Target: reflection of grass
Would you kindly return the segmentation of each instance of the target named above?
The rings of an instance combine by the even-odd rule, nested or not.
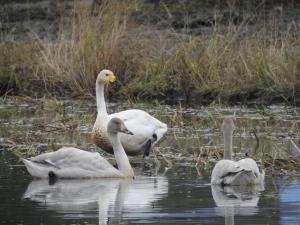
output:
[[[44,105],[42,106],[46,109],[44,110],[51,111],[49,110],[54,111],[60,114],[64,114],[65,112],[65,107],[63,102],[58,100],[55,98],[53,99],[49,99],[44,101]]]

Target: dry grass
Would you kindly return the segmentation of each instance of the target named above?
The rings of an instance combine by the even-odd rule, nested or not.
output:
[[[265,95],[274,97],[293,98],[300,93],[297,91],[300,86],[300,42],[289,34],[289,30],[285,31],[281,34],[277,33],[273,37],[271,32],[266,34],[264,28],[260,31],[245,37],[241,37],[238,29],[235,31],[229,31],[225,33],[215,33],[205,36],[194,37],[183,42],[179,42],[172,50],[166,49],[162,49],[153,60],[149,59],[142,71],[140,77],[135,77],[129,88],[133,95],[150,96],[163,95],[172,91],[180,95],[188,98],[192,96],[211,94],[216,97],[227,98],[237,95],[258,93],[260,95]],[[155,87],[159,87],[161,91],[147,87],[152,84]],[[143,83],[144,78],[149,82]]]
[[[30,83],[34,78],[36,69],[37,61],[35,54],[38,48],[37,43],[8,43],[0,43],[0,94],[18,94],[17,91],[20,90],[31,90]]]
[[[135,51],[135,41],[130,39],[127,34],[128,30],[127,21],[131,11],[131,6],[127,0],[120,3],[116,3],[104,4],[98,8],[97,15],[92,14],[89,8],[74,6],[73,16],[71,22],[71,29],[61,27],[61,31],[56,41],[46,40],[41,40],[39,71],[46,81],[55,83],[59,86],[61,85],[66,87],[72,91],[81,94],[88,92],[94,93],[94,85],[95,77],[100,70],[104,68],[109,68],[118,74],[121,72],[123,73],[129,70],[135,62],[138,52]]]
[[[18,68],[27,68],[18,70],[17,74],[30,73],[38,80],[42,80],[44,85],[50,92],[54,89],[60,89],[60,94],[64,94],[70,91],[75,95],[94,94],[94,83],[97,73],[104,68],[108,68],[114,71],[125,84],[120,93],[139,99],[164,99],[171,96],[178,97],[185,97],[187,101],[199,100],[208,96],[213,100],[222,99],[227,101],[231,99],[268,98],[278,98],[293,100],[300,96],[300,48],[299,29],[294,22],[285,28],[278,29],[277,20],[251,32],[244,32],[248,25],[249,18],[238,25],[230,24],[225,28],[216,23],[211,32],[197,36],[186,34],[180,34],[171,29],[159,30],[154,27],[148,28],[136,24],[131,15],[136,9],[135,1],[125,0],[117,3],[113,1],[107,1],[101,6],[92,12],[89,7],[75,4],[71,19],[70,26],[61,25],[57,40],[44,39],[38,41],[38,49],[34,47],[25,50],[26,54],[23,53],[22,44],[14,44],[14,50],[5,53],[3,57],[10,56],[11,60],[4,65],[10,68],[12,64],[17,64]],[[1,44],[0,49],[8,49],[6,45]]]

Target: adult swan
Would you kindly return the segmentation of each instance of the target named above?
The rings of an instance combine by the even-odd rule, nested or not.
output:
[[[144,156],[148,156],[154,144],[158,142],[165,134],[167,131],[167,125],[158,120],[150,115],[144,111],[135,109],[128,110],[115,113],[108,115],[104,95],[104,91],[105,85],[110,82],[114,82],[116,78],[113,73],[109,70],[102,70],[98,75],[96,82],[97,117],[92,131],[92,138],[95,144],[106,152],[113,153],[113,149],[111,144],[108,138],[107,132],[107,127],[108,121],[112,118],[116,117],[121,119],[125,123],[126,127],[134,133],[132,136],[120,134],[120,139],[123,146],[127,155],[135,155],[144,154]]]
[[[113,178],[134,177],[134,173],[127,156],[123,148],[119,138],[119,132],[133,135],[119,118],[112,118],[107,126],[108,137],[112,145],[115,157],[118,166],[118,170],[96,152],[90,152],[71,147],[64,147],[54,152],[46,153],[27,159],[22,159],[28,171],[32,176],[40,178],[92,178],[98,178],[102,177]]]
[[[235,130],[235,126],[232,118],[225,118],[222,124],[221,128],[223,132],[224,142],[224,159],[220,160],[215,166],[212,172],[211,180],[211,184],[232,185],[258,185],[263,184],[264,180],[264,170],[261,174],[256,163],[253,159],[247,158],[237,161],[232,161],[232,141],[233,131]]]

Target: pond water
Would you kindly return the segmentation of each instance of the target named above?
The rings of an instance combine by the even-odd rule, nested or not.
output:
[[[155,105],[137,105],[169,124],[168,136],[155,149],[150,160],[144,161],[139,157],[130,158],[136,175],[135,180],[109,179],[61,180],[51,184],[46,180],[33,180],[28,174],[19,157],[26,157],[57,149],[62,145],[75,146],[92,151],[96,150],[90,140],[90,133],[95,117],[95,104],[89,100],[76,101],[37,100],[33,101],[13,99],[0,104],[0,224],[300,224],[300,181],[299,170],[293,163],[286,165],[290,161],[298,163],[299,129],[300,118],[299,109],[290,107],[276,106],[265,108],[254,108],[214,106],[196,109]],[[251,154],[267,172],[265,187],[242,188],[210,186],[210,175],[218,150],[222,149],[222,136],[219,128],[223,116],[233,114],[234,112],[237,118],[236,122],[237,128],[234,139],[235,158],[243,157],[245,152]],[[127,105],[109,104],[110,111],[125,109]],[[270,165],[267,157],[271,157],[276,166]],[[210,151],[216,151],[214,155],[208,155]],[[104,157],[113,158],[104,153]],[[208,157],[202,157],[205,152]]]

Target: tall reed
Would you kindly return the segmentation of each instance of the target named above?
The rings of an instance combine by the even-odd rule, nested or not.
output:
[[[136,51],[135,40],[128,37],[128,18],[130,15],[132,4],[128,1],[107,1],[91,11],[89,7],[79,6],[75,4],[71,20],[71,28],[61,26],[57,40],[41,40],[39,70],[46,82],[62,86],[78,94],[93,93],[95,77],[100,70],[104,68],[109,68],[117,74],[126,74],[136,64],[138,51]]]
[[[76,95],[94,94],[94,84],[97,73],[104,68],[110,68],[125,85],[118,93],[128,97],[139,99],[171,99],[184,98],[188,101],[205,102],[215,101],[221,99],[228,101],[237,101],[258,98],[272,99],[277,98],[286,99],[290,101],[300,97],[300,32],[296,21],[285,24],[275,18],[267,21],[254,20],[257,14],[245,16],[241,22],[236,23],[235,1],[228,1],[230,11],[228,23],[224,23],[224,16],[220,18],[215,15],[208,31],[195,35],[189,32],[189,14],[184,15],[187,19],[183,31],[174,30],[172,24],[163,28],[153,25],[148,26],[139,22],[133,14],[142,13],[136,1],[125,0],[119,1],[101,0],[102,4],[92,6],[75,3],[69,23],[62,22],[59,30],[57,39],[40,39],[32,45],[17,43],[13,43],[11,48],[6,44],[1,44],[4,69],[0,69],[0,73],[6,73],[7,68],[12,68],[17,75],[26,74],[33,79],[24,79],[24,81],[40,80],[49,92],[59,89],[59,94],[63,95],[70,92]],[[167,16],[172,18],[172,10],[168,9],[167,4],[162,4],[161,8],[166,11]],[[19,85],[19,88],[25,90],[26,85]]]

